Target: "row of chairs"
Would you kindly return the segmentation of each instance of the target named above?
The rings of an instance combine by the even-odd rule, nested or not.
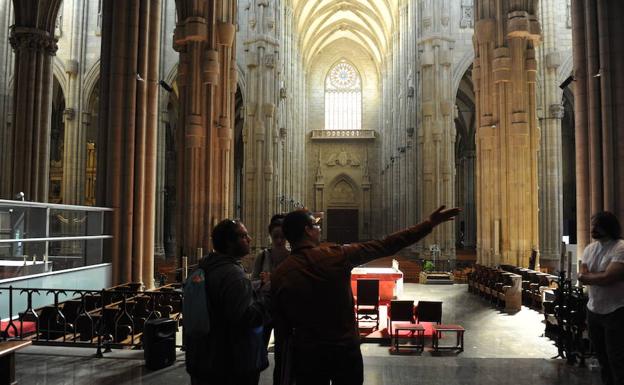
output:
[[[557,286],[558,277],[550,274],[526,268],[519,267],[511,265],[501,265],[501,269],[522,276],[522,303],[526,306],[531,307],[539,311],[543,311],[544,293],[547,290],[554,290]]]
[[[521,297],[521,287],[520,276],[516,274],[497,268],[476,264],[475,269],[468,277],[468,291],[477,294],[499,307],[503,308],[507,311],[511,312],[520,311],[522,302]]]
[[[175,293],[175,288],[169,285],[150,292],[140,292],[136,283],[128,283],[97,292],[85,293],[81,296],[61,301],[55,301],[55,304],[19,312],[20,338],[50,341],[67,342],[92,342],[100,333],[113,343],[136,344],[142,334],[145,322],[150,318],[173,317],[180,314],[182,305],[181,297]],[[24,332],[21,327],[30,321],[36,325],[34,331]]]
[[[442,301],[419,301],[415,307],[413,300],[393,300],[390,304],[387,317],[388,331],[390,335],[393,335],[392,325],[397,322],[404,322],[413,323],[430,322],[438,324],[441,324],[442,320]]]

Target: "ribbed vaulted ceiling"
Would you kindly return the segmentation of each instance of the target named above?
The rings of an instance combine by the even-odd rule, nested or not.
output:
[[[361,46],[374,58],[377,64],[381,63],[382,59],[388,50],[398,1],[394,0],[294,0],[294,11],[305,65],[309,64],[316,54],[325,47],[339,39],[345,39]]]

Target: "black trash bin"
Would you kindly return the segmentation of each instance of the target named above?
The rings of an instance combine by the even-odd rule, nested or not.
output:
[[[176,359],[175,342],[177,323],[175,320],[167,318],[150,319],[145,322],[143,333],[143,344],[145,364],[148,369],[155,370],[163,368],[172,365]]]

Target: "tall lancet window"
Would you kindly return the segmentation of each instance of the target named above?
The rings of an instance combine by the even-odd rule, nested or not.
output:
[[[343,60],[335,65],[329,72],[325,81],[325,129],[332,130],[348,130],[361,129],[362,103],[362,94],[361,79],[355,68],[350,64]]]

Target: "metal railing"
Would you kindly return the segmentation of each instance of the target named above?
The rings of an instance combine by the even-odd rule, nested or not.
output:
[[[104,234],[104,224],[105,214],[114,211],[109,208],[8,200],[0,200],[0,258],[8,261],[3,274],[0,268],[0,279],[33,274],[35,269],[39,272],[48,272],[54,267],[55,271],[101,263],[103,258],[103,242],[113,236]],[[15,263],[23,259],[23,266],[29,266],[32,259],[32,268],[17,269]],[[35,263],[39,264],[43,261],[43,270],[39,267],[35,268]],[[54,265],[48,263],[48,259],[53,260]]]
[[[95,347],[97,356],[102,357],[102,349],[106,352],[110,352],[112,348],[142,347],[141,337],[146,320],[158,318],[171,318],[179,322],[182,318],[182,303],[183,295],[179,284],[168,285],[153,291],[140,291],[140,284],[125,284],[110,289],[94,290],[86,290],[42,288],[0,287],[0,296],[9,296],[9,317],[3,321],[0,333],[0,340],[16,339],[21,340],[31,340],[33,344],[61,346]],[[33,310],[32,302],[35,295],[51,296],[54,304]],[[26,296],[26,304],[19,308],[14,305],[17,296]]]

